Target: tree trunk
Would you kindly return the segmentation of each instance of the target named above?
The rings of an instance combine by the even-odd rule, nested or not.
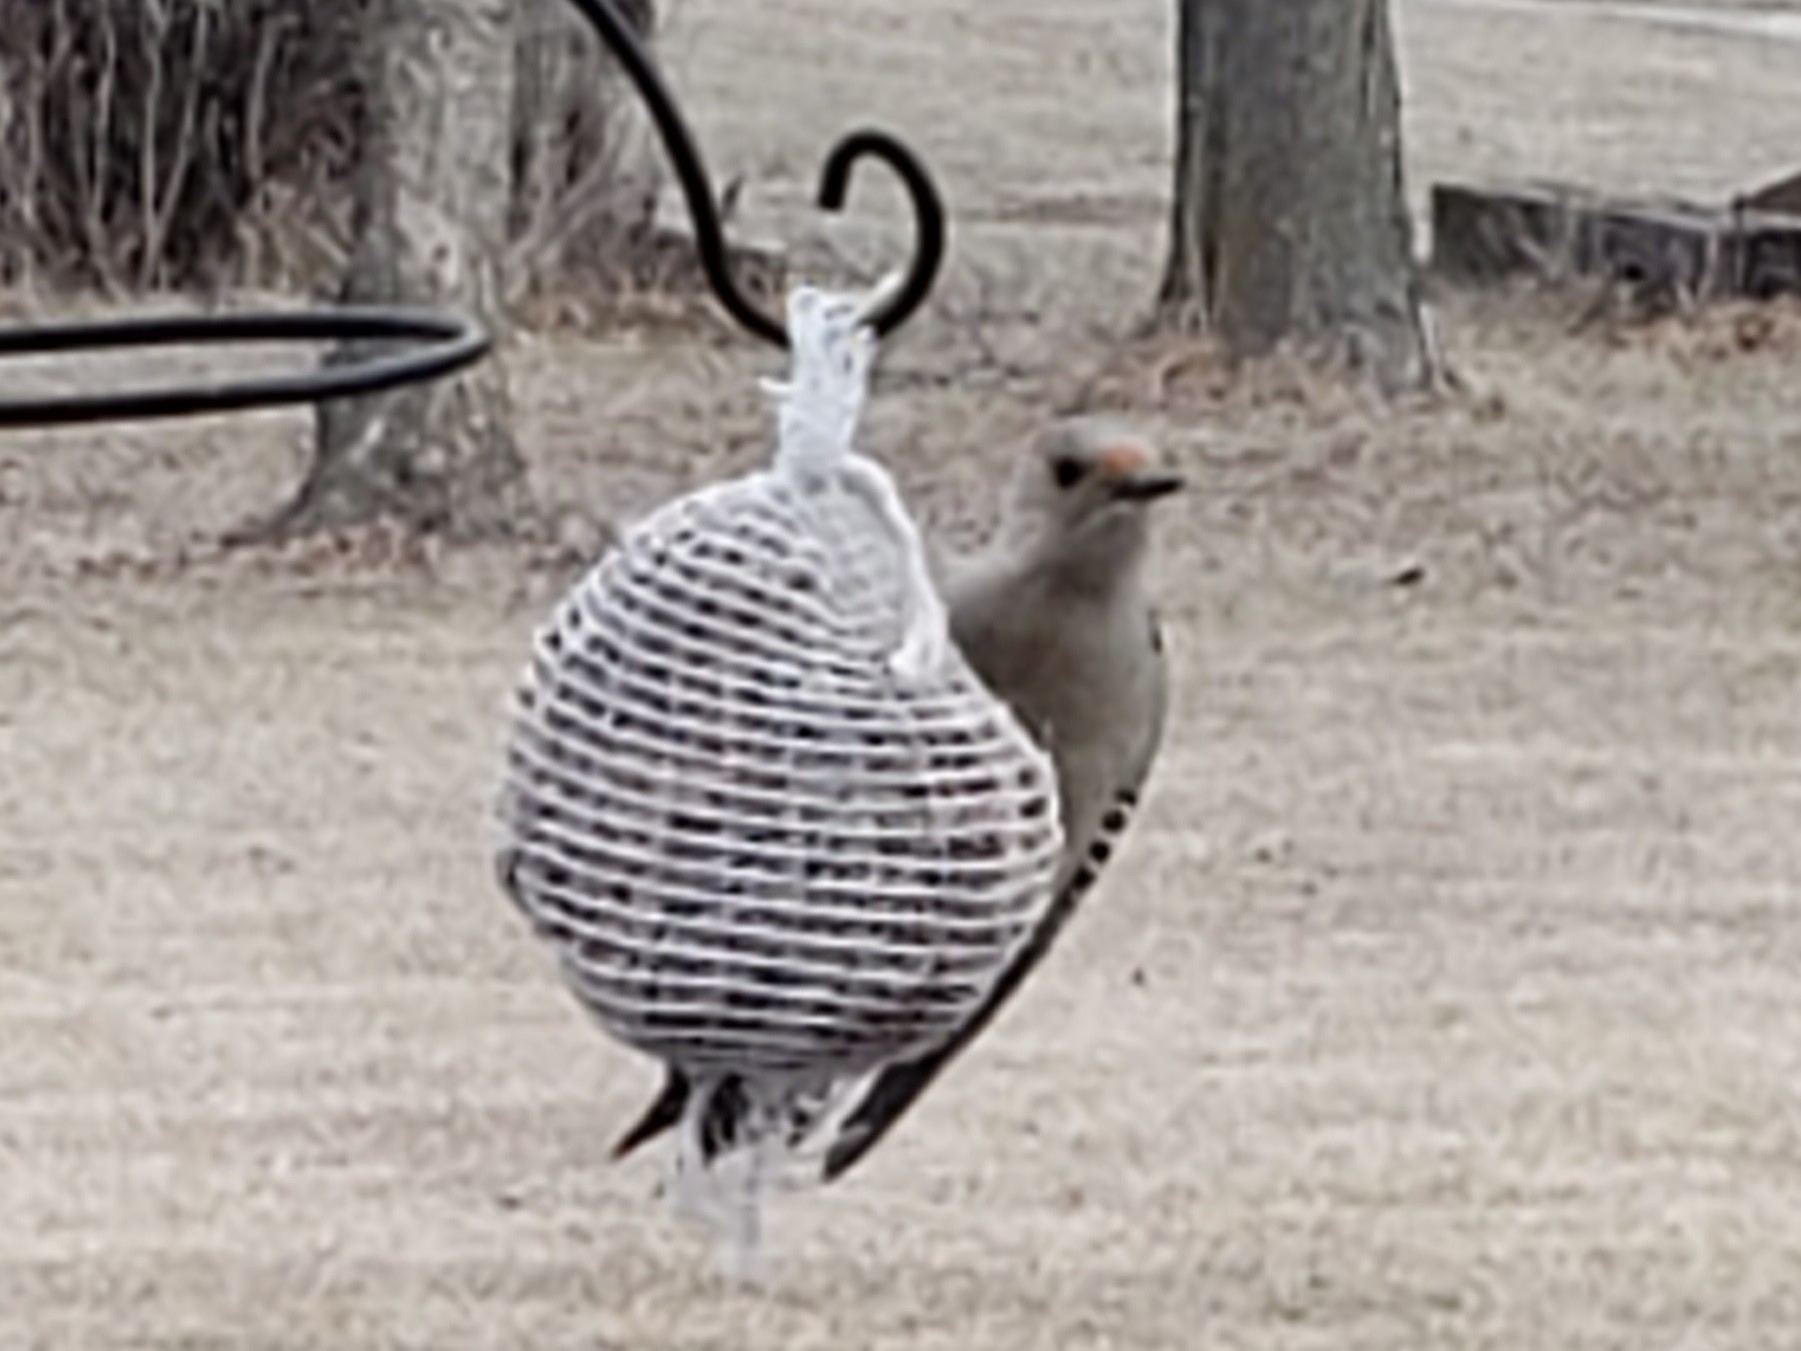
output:
[[[1430,383],[1437,375],[1426,333],[1402,173],[1399,88],[1386,0],[1179,0],[1178,146],[1171,247],[1158,310],[1163,326],[1185,331],[1212,330],[1235,356],[1259,357],[1285,342],[1349,362],[1393,389]]]
[[[401,303],[460,309],[499,327],[499,276],[508,225],[514,48],[511,0],[369,0],[366,19],[368,125],[363,129],[356,183],[356,246],[342,295],[351,304]],[[505,368],[493,357],[454,378],[320,407],[314,465],[298,499],[275,525],[276,534],[339,529],[392,519],[418,531],[471,539],[510,533],[529,506],[523,463],[513,439]],[[331,360],[357,359],[364,351],[347,348]]]
[[[602,272],[617,264],[649,230],[656,210],[659,178],[645,113],[633,87],[579,12],[564,0],[521,0],[513,110],[512,261],[508,286],[521,291],[540,279],[558,277],[574,266]],[[653,0],[616,0],[622,15],[641,37],[649,39],[655,20]]]

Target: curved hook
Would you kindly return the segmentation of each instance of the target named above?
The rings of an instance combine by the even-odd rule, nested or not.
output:
[[[843,208],[856,162],[864,157],[877,159],[888,165],[902,182],[915,211],[915,255],[901,286],[894,296],[872,315],[870,322],[878,336],[886,336],[913,314],[928,296],[943,258],[946,239],[945,215],[934,185],[924,165],[903,142],[879,130],[867,129],[847,135],[832,149],[823,168],[817,200],[822,208],[835,212]]]
[[[702,269],[721,304],[744,329],[777,346],[787,346],[786,324],[758,307],[739,288],[732,274],[718,206],[700,152],[653,57],[610,0],[570,0],[612,51],[644,99],[674,167],[692,217]],[[893,332],[917,310],[930,291],[944,255],[945,217],[941,200],[924,165],[901,141],[881,131],[863,130],[844,137],[830,152],[822,173],[818,201],[824,209],[835,211],[843,207],[857,159],[879,158],[897,174],[905,188],[915,216],[915,252],[904,281],[894,297],[871,316],[871,325],[879,336]]]

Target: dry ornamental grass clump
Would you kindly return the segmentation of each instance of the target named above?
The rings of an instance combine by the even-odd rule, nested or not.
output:
[[[241,285],[311,291],[336,288],[352,247],[356,162],[368,135],[369,82],[380,74],[368,0],[0,0],[0,282],[125,293],[164,289],[219,293]],[[618,286],[648,265],[656,183],[627,127],[624,81],[575,10],[562,0],[521,0],[509,21],[513,36],[508,291],[514,297],[550,276],[579,272]],[[627,0],[628,21],[648,33],[654,17],[648,0]]]
[[[9,280],[121,290],[228,286],[250,269],[265,275],[287,270],[266,252],[274,244],[294,267],[326,248],[344,217],[361,107],[357,46],[362,0],[0,0],[0,275]]]

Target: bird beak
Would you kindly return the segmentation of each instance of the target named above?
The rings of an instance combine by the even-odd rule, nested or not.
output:
[[[1185,479],[1179,474],[1170,471],[1152,470],[1139,473],[1117,481],[1113,489],[1115,497],[1129,501],[1149,501],[1164,497],[1181,490],[1185,485]]]

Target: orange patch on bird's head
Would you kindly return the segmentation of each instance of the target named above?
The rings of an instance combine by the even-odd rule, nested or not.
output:
[[[1096,460],[1097,468],[1107,477],[1118,480],[1130,479],[1152,468],[1152,456],[1145,447],[1129,443],[1115,443],[1103,449]]]

